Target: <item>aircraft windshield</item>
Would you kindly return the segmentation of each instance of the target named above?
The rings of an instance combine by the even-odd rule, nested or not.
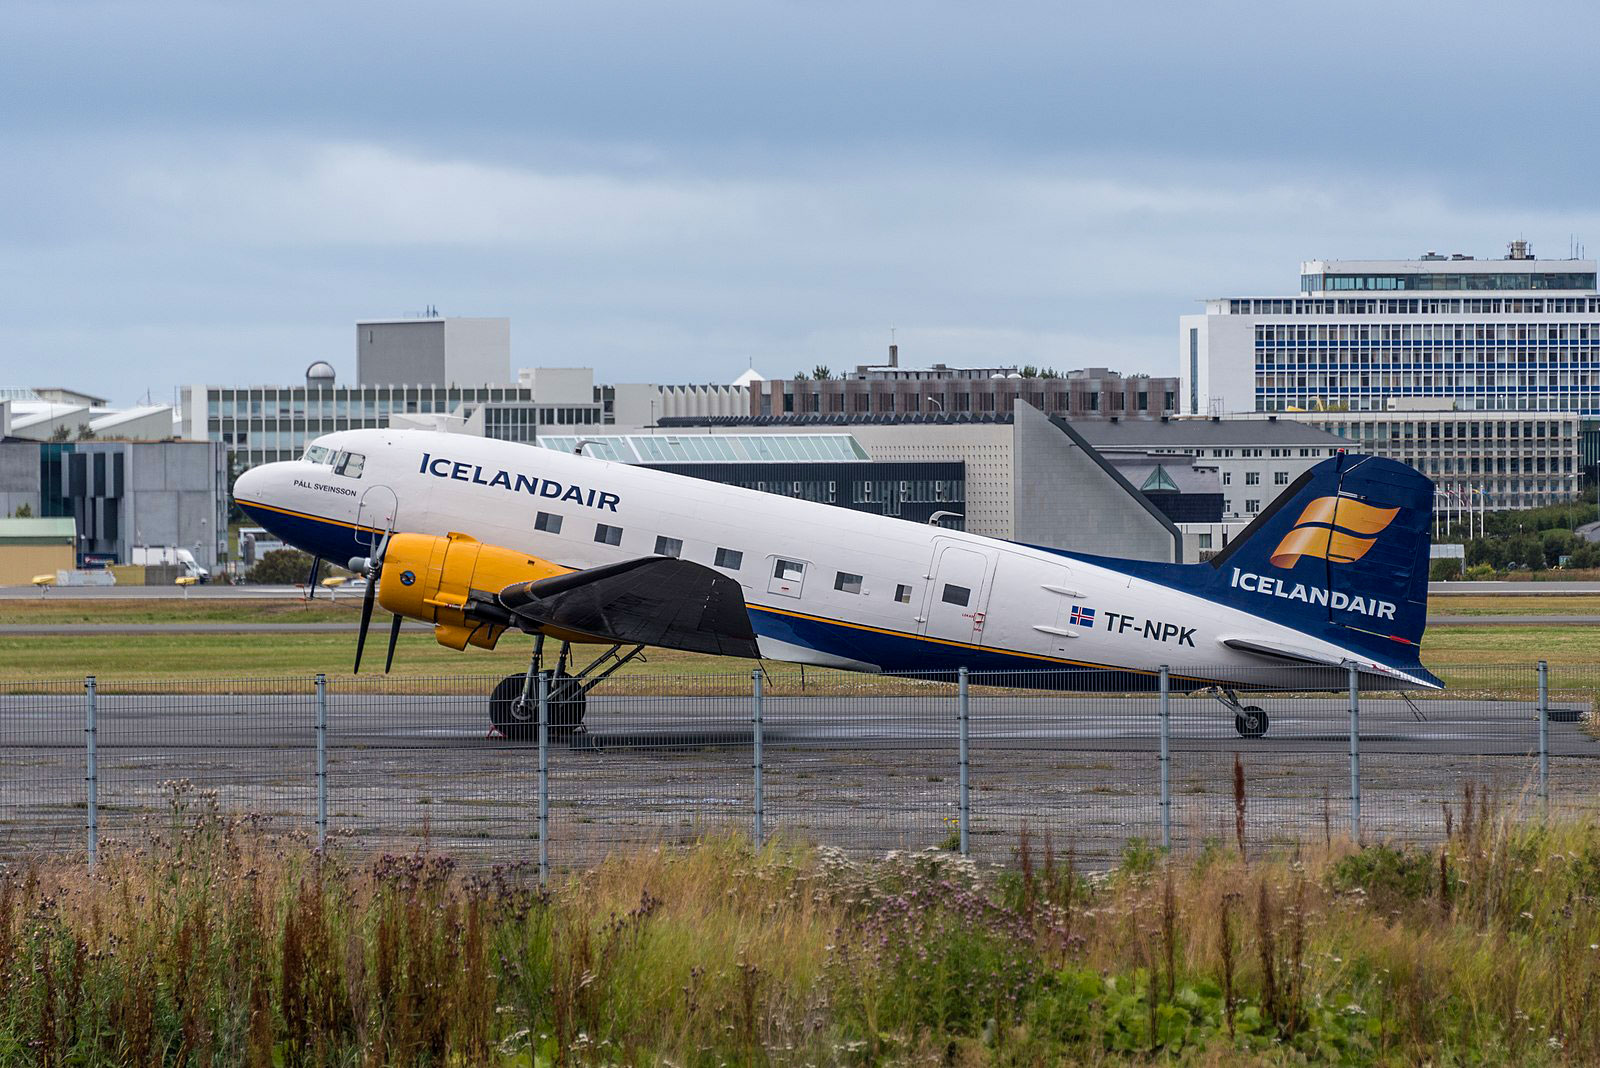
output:
[[[353,478],[359,478],[363,472],[365,458],[363,454],[348,452],[340,452],[336,458],[334,465],[335,473]]]
[[[313,444],[308,446],[302,458],[306,462],[322,465],[328,465],[332,463],[333,457],[333,451],[323,446]]]

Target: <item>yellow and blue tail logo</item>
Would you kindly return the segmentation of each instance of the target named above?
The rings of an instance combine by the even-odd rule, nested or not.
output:
[[[1376,543],[1376,536],[1388,527],[1401,510],[1397,507],[1383,508],[1336,496],[1327,496],[1313,499],[1301,513],[1294,526],[1282,539],[1269,559],[1276,568],[1293,568],[1302,556],[1310,556],[1347,565],[1361,559]]]

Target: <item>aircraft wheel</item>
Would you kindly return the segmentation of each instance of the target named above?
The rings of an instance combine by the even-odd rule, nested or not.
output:
[[[507,739],[521,741],[538,740],[538,711],[536,695],[524,703],[525,674],[507,675],[495,688],[490,697],[490,718],[492,723]],[[549,737],[553,739],[568,736],[581,725],[586,709],[586,696],[580,685],[567,674],[551,676],[549,693]]]
[[[1268,731],[1269,719],[1261,706],[1244,706],[1241,712],[1236,714],[1235,726],[1237,731],[1242,737],[1251,738],[1260,738]]]
[[[509,740],[536,740],[538,727],[537,697],[524,703],[523,696],[526,680],[525,674],[506,675],[496,686],[489,699],[490,718],[494,727]]]

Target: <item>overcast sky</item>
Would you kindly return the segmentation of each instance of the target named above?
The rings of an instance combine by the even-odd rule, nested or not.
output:
[[[510,316],[515,365],[594,366],[603,381],[729,381],[751,363],[766,375],[879,360],[895,327],[905,363],[1021,363],[1176,373],[1176,319],[1207,296],[1294,291],[1302,258],[1410,257],[1429,249],[1501,256],[1507,239],[1526,235],[1542,258],[1565,257],[1573,234],[1600,249],[1595,82],[1600,5],[1580,3],[1115,4],[713,0],[664,3],[207,3],[2,0],[0,17],[0,386],[69,385],[127,402],[186,383],[289,383],[320,358],[353,380],[355,319],[420,313]]]

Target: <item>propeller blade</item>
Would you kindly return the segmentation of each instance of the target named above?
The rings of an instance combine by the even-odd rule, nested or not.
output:
[[[393,662],[396,645],[402,622],[402,616],[396,613],[393,617],[389,637],[385,669],[385,674],[389,673]]]
[[[376,587],[376,581],[369,580],[364,596],[355,662],[353,673],[358,674],[373,610]]]
[[[307,580],[307,600],[314,598],[314,593],[316,586],[316,578],[322,562],[321,557],[313,557],[309,576]]]

